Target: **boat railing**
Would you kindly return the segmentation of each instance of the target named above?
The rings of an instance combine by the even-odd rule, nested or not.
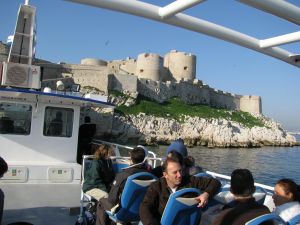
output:
[[[207,171],[205,172],[211,175],[216,178],[221,179],[228,181],[232,180],[231,179],[231,177],[226,175],[221,174],[209,171]],[[274,189],[275,188],[267,185],[266,185],[258,183],[253,183],[256,185],[254,186],[260,187],[264,189],[268,192],[273,193]]]
[[[93,139],[91,143],[97,145],[103,144],[107,144],[113,146],[115,154],[115,156],[113,156],[110,158],[119,160],[123,159],[125,160],[131,158],[128,156],[122,156],[120,151],[121,149],[129,151],[133,149],[134,148],[126,145],[123,145],[111,142],[105,141],[98,139]],[[150,164],[152,167],[156,167],[158,161],[160,163],[162,162],[162,158],[157,158],[157,156],[154,152],[150,151],[148,151],[148,154],[147,159]]]

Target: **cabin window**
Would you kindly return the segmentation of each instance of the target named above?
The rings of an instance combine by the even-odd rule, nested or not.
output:
[[[32,112],[32,106],[27,104],[14,103],[6,102],[1,102],[0,105],[0,133],[3,134],[12,134],[25,135],[29,135],[30,133],[31,124]]]
[[[45,136],[66,137],[71,137],[72,135],[74,111],[75,110],[67,108],[51,107],[46,107],[45,111],[45,115],[43,133]]]

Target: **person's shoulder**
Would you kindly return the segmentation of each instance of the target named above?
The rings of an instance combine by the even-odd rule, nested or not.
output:
[[[159,178],[151,183],[149,186],[149,189],[153,191],[153,190],[159,193],[160,193],[163,188],[165,187],[163,177]]]

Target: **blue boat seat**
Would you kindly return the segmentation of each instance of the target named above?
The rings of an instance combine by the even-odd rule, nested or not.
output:
[[[286,223],[289,225],[293,225],[300,224],[300,211],[298,215],[294,217]]]
[[[255,218],[251,220],[244,224],[247,225],[258,225],[262,223],[267,221],[271,221],[276,222],[276,225],[286,225],[285,221],[279,216],[273,213],[268,213],[270,214],[266,214]]]
[[[127,160],[117,159],[113,159],[112,162],[113,168],[116,174],[122,171],[123,169],[128,167],[129,165],[130,167],[130,162]]]
[[[200,195],[200,190],[199,190],[195,188],[187,188],[175,192],[171,194],[168,201],[162,216],[161,220],[161,224],[164,225],[194,225],[199,223],[201,210],[200,212],[200,210],[197,206],[199,202],[195,199],[195,197]],[[193,194],[194,196],[192,197],[183,197],[187,195]]]
[[[137,222],[140,220],[139,213],[139,207],[146,193],[148,186],[157,179],[153,174],[146,172],[141,172],[132,175],[127,178],[121,198],[120,206],[115,212],[111,211],[106,211],[110,219],[116,223],[120,223]]]

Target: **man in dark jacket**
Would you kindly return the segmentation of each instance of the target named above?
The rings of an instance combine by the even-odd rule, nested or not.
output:
[[[221,186],[220,182],[217,179],[205,177],[199,177],[191,176],[187,174],[182,175],[182,164],[180,160],[176,157],[171,156],[167,157],[163,165],[163,177],[156,181],[152,183],[148,189],[144,199],[140,207],[140,217],[143,225],[160,225],[160,220],[170,195],[178,190],[185,188],[197,188],[204,192],[196,198],[199,202],[198,207],[204,207],[208,202],[209,198],[216,194]]]
[[[84,120],[84,124],[82,124],[79,128],[78,140],[77,159],[77,163],[81,164],[82,162],[82,155],[90,155],[94,153],[92,152],[91,151],[91,147],[90,143],[92,140],[96,132],[96,124],[92,123],[91,124],[91,119],[89,116],[85,116]]]
[[[269,209],[265,206],[258,203],[255,200],[252,196],[255,191],[254,180],[252,175],[250,171],[246,169],[237,169],[232,172],[231,177],[231,188],[230,190],[235,197],[235,203],[233,207],[225,205],[225,206],[221,212],[217,217],[213,223],[213,225],[239,225],[244,224],[249,221],[257,217],[265,214],[270,213]],[[262,223],[263,224],[273,224],[271,221]]]
[[[131,160],[133,164],[128,168],[124,169],[123,171],[117,174],[116,178],[113,182],[111,189],[109,193],[108,198],[101,198],[98,205],[97,210],[97,212],[96,225],[104,225],[109,224],[108,221],[108,217],[105,212],[106,210],[110,210],[116,205],[120,202],[120,200],[121,194],[124,188],[126,181],[128,177],[129,176],[139,172],[145,172],[147,171],[145,163],[143,163],[144,159],[146,156],[144,149],[141,147],[135,147],[130,153]]]

